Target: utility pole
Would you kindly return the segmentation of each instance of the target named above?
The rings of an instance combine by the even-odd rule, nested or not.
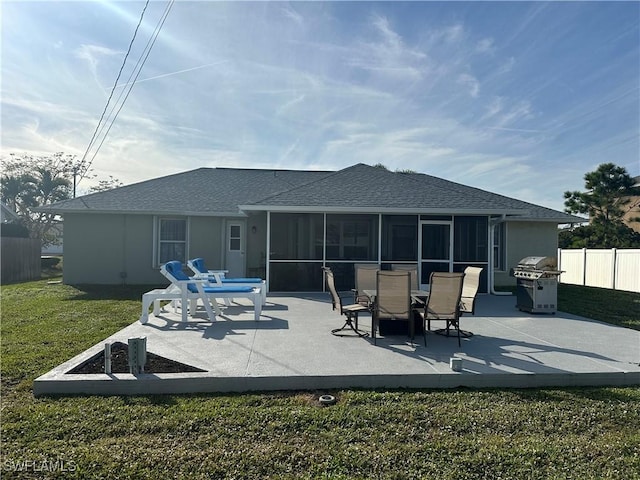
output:
[[[75,164],[73,167],[72,173],[73,171],[73,198],[76,198],[76,179],[78,171],[78,168]]]

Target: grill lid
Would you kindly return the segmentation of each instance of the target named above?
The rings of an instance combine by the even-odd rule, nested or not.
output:
[[[521,259],[516,268],[519,269],[529,270],[548,271],[557,271],[557,262],[556,258],[552,257],[538,256],[529,256]]]

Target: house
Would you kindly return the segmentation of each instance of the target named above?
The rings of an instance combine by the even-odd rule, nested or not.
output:
[[[65,244],[64,282],[68,284],[165,284],[158,270],[165,261],[203,257],[209,269],[227,269],[230,276],[258,276],[267,279],[269,291],[321,291],[324,285],[320,267],[327,264],[335,271],[338,288],[347,289],[353,287],[353,263],[378,263],[385,269],[393,263],[417,263],[422,284],[426,285],[431,271],[460,271],[469,265],[483,267],[481,291],[490,292],[494,285],[514,284],[509,272],[525,255],[557,256],[557,224],[585,221],[578,217],[424,174],[391,172],[383,168],[357,164],[338,171],[310,171],[220,168],[202,168],[59,202],[46,209],[64,216]]]
[[[20,216],[16,213],[7,205],[3,202],[0,202],[0,223],[19,221]]]

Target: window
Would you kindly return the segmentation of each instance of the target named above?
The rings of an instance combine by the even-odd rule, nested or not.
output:
[[[493,234],[493,264],[494,270],[505,271],[505,229],[505,223],[499,223],[494,227]]]
[[[241,251],[241,229],[240,225],[231,225],[229,231],[229,245],[228,247],[229,251]]]
[[[185,264],[187,257],[187,219],[162,218],[158,218],[158,234],[157,261],[159,266],[169,261],[177,260]]]

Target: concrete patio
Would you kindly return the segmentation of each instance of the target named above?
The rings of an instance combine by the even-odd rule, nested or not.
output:
[[[458,347],[456,339],[428,333],[426,348],[418,335],[413,345],[402,335],[383,337],[375,347],[370,337],[337,337],[330,334],[331,329],[342,325],[344,319],[331,310],[328,294],[314,294],[270,295],[259,322],[255,322],[249,303],[232,304],[214,324],[204,317],[181,324],[180,316],[169,309],[143,325],[136,321],[107,339],[36,379],[34,385],[34,395],[69,394],[124,395],[283,390],[325,390],[347,388],[404,388],[507,387],[640,385],[640,332],[559,312],[554,315],[527,314],[517,310],[515,296],[479,295],[475,316],[462,316],[461,327],[475,334]],[[147,351],[206,371],[202,373],[160,374],[71,374],[65,373],[103,351],[105,341],[121,341],[140,336],[147,337]],[[452,356],[463,358],[463,371],[453,372],[448,362]],[[366,315],[360,317],[360,327],[370,332],[371,318]]]

